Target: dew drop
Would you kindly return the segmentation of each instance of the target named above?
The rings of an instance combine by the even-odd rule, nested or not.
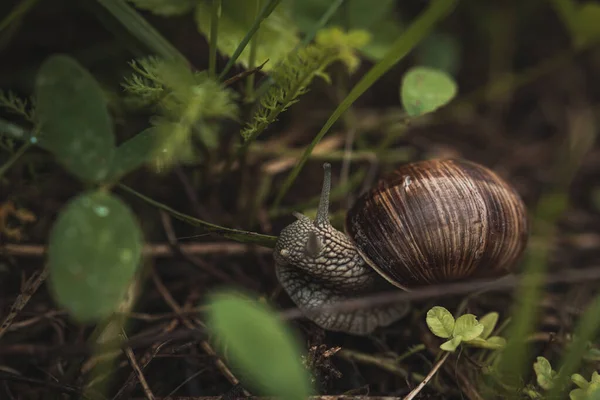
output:
[[[126,263],[132,260],[133,256],[133,255],[131,251],[132,250],[126,249],[120,252],[120,260],[124,263]]]
[[[94,209],[94,211],[97,215],[101,217],[105,217],[109,215],[110,211],[107,206],[96,206]]]
[[[38,141],[37,137],[33,136],[30,138],[30,142],[33,144],[37,143]]]

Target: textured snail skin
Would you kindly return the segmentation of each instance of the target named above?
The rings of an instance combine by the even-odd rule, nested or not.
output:
[[[493,278],[509,273],[524,250],[529,235],[525,206],[515,191],[492,171],[480,165],[464,161],[448,160],[433,160],[408,164],[401,167],[358,200],[346,216],[347,236],[330,225],[328,215],[330,183],[330,165],[325,163],[325,178],[316,220],[296,213],[297,220],[282,230],[275,247],[274,256],[278,278],[284,289],[306,316],[324,329],[362,335],[401,319],[410,307],[404,303],[345,312],[310,312],[314,308],[399,287],[406,290],[423,285],[455,281],[468,278]]]
[[[329,223],[317,224],[304,215],[296,215],[299,219],[283,229],[276,244],[274,255],[278,280],[295,304],[318,325],[327,330],[340,331],[359,335],[368,334],[378,327],[388,325],[405,315],[408,310],[408,304],[404,303],[381,307],[344,312],[318,312],[311,314],[311,309],[351,298],[386,290],[395,289],[366,264],[346,235],[332,227]],[[320,240],[321,247],[317,254],[308,254],[306,247],[310,233]]]
[[[492,171],[478,164],[456,160],[430,160],[405,165],[401,167],[358,200],[347,214],[346,229],[349,237],[365,260],[392,284],[407,289],[430,284],[436,284],[474,278],[496,278],[512,272],[527,243],[528,233],[528,223],[525,205],[513,188]]]

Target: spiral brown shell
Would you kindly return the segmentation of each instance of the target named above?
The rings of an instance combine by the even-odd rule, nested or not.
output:
[[[394,285],[406,289],[432,284],[463,280],[469,278],[490,278],[499,277],[512,271],[523,252],[528,238],[528,225],[526,208],[520,197],[512,187],[491,170],[475,163],[459,160],[430,160],[403,165],[390,176],[379,182],[377,186],[358,199],[346,216],[346,231],[367,263]]]

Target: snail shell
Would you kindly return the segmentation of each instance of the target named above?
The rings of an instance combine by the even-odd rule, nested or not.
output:
[[[424,285],[456,281],[468,278],[493,278],[508,274],[513,270],[526,245],[528,236],[528,225],[526,207],[516,191],[493,171],[478,164],[460,160],[429,160],[404,165],[395,170],[393,174],[380,181],[378,185],[358,199],[346,216],[346,232],[366,262],[391,283],[405,290]]]

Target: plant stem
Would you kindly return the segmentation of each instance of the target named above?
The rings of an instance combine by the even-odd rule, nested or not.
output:
[[[12,155],[6,163],[0,167],[0,177],[2,177],[15,162],[32,146],[32,142],[26,142]]]
[[[274,248],[277,237],[258,233],[224,227],[201,220],[175,210],[166,205],[161,203],[146,196],[123,184],[120,183],[116,185],[121,189],[139,198],[147,203],[164,211],[176,218],[189,224],[202,227],[208,232],[218,235],[243,243],[253,243],[265,247]]]
[[[250,41],[252,37],[259,28],[263,20],[266,19],[279,4],[283,0],[271,0],[264,6],[263,6],[258,16],[253,23],[253,24],[227,63],[225,67],[219,76],[219,80],[222,80],[233,66],[247,45]]]
[[[169,42],[130,5],[126,2],[122,0],[97,0],[98,3],[109,11],[121,24],[126,29],[137,39],[151,50],[155,52],[163,58],[182,62],[186,65],[190,65],[186,57],[181,53]]]
[[[214,77],[216,74],[217,46],[218,32],[218,27],[221,11],[221,0],[212,0],[211,26],[210,31],[209,66],[209,76]]]
[[[248,68],[250,70],[254,68],[256,63],[256,56],[258,45],[258,39],[260,35],[260,30],[257,30],[253,36],[250,45],[249,63]],[[254,87],[255,75],[251,74],[247,77],[246,86],[246,101],[251,103],[254,99]],[[258,18],[259,12],[260,10],[261,0],[255,0],[256,4],[255,14],[255,18]]]
[[[418,394],[432,378],[439,369],[447,359],[451,352],[446,352],[442,358],[437,362],[428,374],[419,385],[408,394],[403,400],[411,400],[415,398]]]

